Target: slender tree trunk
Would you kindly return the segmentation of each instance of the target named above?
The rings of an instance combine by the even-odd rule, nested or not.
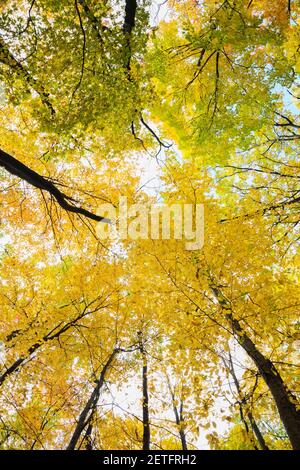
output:
[[[144,354],[143,363],[143,450],[150,450],[150,434],[149,413],[149,407],[148,384],[148,372],[147,359],[145,355]]]
[[[168,376],[167,377],[168,387],[170,392],[175,419],[175,421],[179,431],[180,441],[181,439],[182,450],[188,450],[185,433],[183,425],[184,425],[183,408],[183,402],[181,398],[180,405],[180,410],[178,411],[175,401],[175,395],[173,390]]]
[[[104,384],[106,375],[115,357],[119,351],[119,349],[114,349],[105,364],[102,370],[98,381],[85,406],[80,414],[78,421],[72,436],[66,450],[75,450],[77,444],[82,434],[82,433],[93,417],[99,398],[101,390]]]
[[[142,402],[142,407],[143,429],[143,450],[150,450],[150,433],[149,410],[149,404],[148,381],[148,364],[146,351],[145,351],[141,332],[139,332],[140,341],[139,342],[139,347],[142,357],[143,364],[142,371],[142,391],[143,395]]]
[[[230,302],[224,297],[219,288],[215,286],[210,286],[224,312],[226,318],[230,324],[233,333],[239,343],[256,365],[260,374],[263,378],[271,393],[275,402],[281,419],[294,450],[300,450],[300,411],[297,407],[297,398],[292,394],[284,383],[274,364],[261,353],[246,332],[241,326],[238,320],[234,318]]]
[[[179,427],[180,425],[179,432],[180,436],[183,450],[188,450],[185,433],[183,425],[184,425],[183,410],[183,403],[182,399],[180,403],[179,420]]]
[[[85,436],[85,443],[86,441],[85,448],[87,450],[93,450],[92,434],[93,428],[93,424],[91,419],[90,422],[89,422]]]
[[[251,434],[247,420],[244,414],[244,407],[245,399],[242,395],[241,389],[234,370],[233,365],[231,358],[231,354],[229,351],[229,363],[222,357],[225,366],[228,370],[233,379],[238,394],[238,398],[237,402],[238,402],[240,418],[245,428],[246,433],[253,446],[255,450],[258,450],[252,434]]]
[[[279,373],[272,362],[261,354],[252,341],[244,332],[237,321],[233,320],[235,325],[234,327],[239,337],[239,341],[241,345],[255,363],[261,375],[264,379],[274,399],[281,419],[288,435],[291,443],[294,450],[300,450],[300,412],[296,407],[297,400],[285,385]]]
[[[249,413],[247,415],[253,431],[262,450],[270,450],[266,443],[264,438],[253,416],[251,412],[247,412]]]
[[[241,418],[245,426],[246,431],[249,436],[252,441],[254,439],[249,434],[249,427],[247,422],[244,416],[244,405],[246,402],[246,398],[243,394],[238,380],[235,372],[234,365],[232,359],[231,353],[229,350],[229,362],[228,367],[225,361],[224,361],[232,377],[238,394],[239,400],[238,399]],[[261,449],[264,450],[270,450],[266,444],[263,436],[253,416],[251,411],[246,411],[246,415],[248,419],[253,433],[256,437]],[[254,441],[253,443],[255,449],[258,450],[258,449]]]

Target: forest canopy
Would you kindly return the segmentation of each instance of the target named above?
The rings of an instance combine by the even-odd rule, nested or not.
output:
[[[300,48],[300,4],[293,0],[156,0],[2,0],[0,6],[0,286],[0,450],[45,450],[195,450],[300,450],[300,293],[299,284],[300,168],[299,164]],[[109,206],[118,211],[125,197],[129,206],[148,207],[189,207],[195,223],[197,207],[201,204],[204,242],[198,249],[187,249],[184,237],[143,237],[143,223],[131,212],[137,238],[99,235],[116,223],[103,209]]]

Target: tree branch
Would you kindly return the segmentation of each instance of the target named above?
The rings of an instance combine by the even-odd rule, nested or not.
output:
[[[90,219],[100,222],[110,223],[110,220],[101,216],[95,214],[84,208],[77,206],[72,203],[73,199],[62,192],[50,181],[25,165],[7,153],[0,149],[0,165],[11,174],[17,176],[32,186],[41,190],[49,193],[65,211],[82,215]]]
[[[30,74],[26,67],[23,66],[14,56],[9,50],[2,38],[0,38],[0,61],[9,67],[25,80],[29,86],[31,88],[39,95],[44,105],[48,107],[52,115],[55,115],[55,111],[49,99],[49,95],[44,89],[43,85],[39,84],[35,78]]]

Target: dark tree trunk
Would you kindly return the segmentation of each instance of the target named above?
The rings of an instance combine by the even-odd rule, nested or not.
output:
[[[296,407],[297,400],[294,396],[288,389],[284,383],[279,373],[272,362],[261,354],[252,341],[244,332],[236,320],[232,320],[235,330],[239,336],[239,341],[241,345],[255,363],[261,375],[264,379],[275,401],[280,417],[288,435],[291,443],[294,450],[300,450],[300,412]]]
[[[183,411],[183,402],[181,399],[180,406],[179,412],[175,402],[175,395],[172,389],[172,387],[168,375],[167,377],[168,387],[170,392],[175,419],[175,421],[179,431],[180,441],[181,439],[182,450],[188,450],[185,433],[183,426],[184,422]]]
[[[247,415],[253,431],[262,450],[270,450],[266,443],[264,438],[253,416],[251,412],[247,412],[249,413]]]
[[[137,4],[136,0],[126,0],[125,9],[125,15],[122,29],[124,36],[125,40],[124,55],[125,56],[124,65],[128,72],[128,78],[131,83],[132,80],[130,73],[131,67],[130,68],[131,54],[131,36],[132,30],[135,25],[135,19]]]
[[[85,438],[84,439],[86,444],[85,445],[85,449],[88,450],[93,450],[93,445],[92,436],[93,426],[92,419],[91,419],[88,425],[87,430],[85,434]]]
[[[101,390],[104,384],[106,375],[116,355],[119,351],[118,349],[114,349],[105,364],[102,370],[98,381],[85,406],[80,414],[77,424],[67,448],[67,450],[75,450],[77,444],[82,434],[82,433],[93,417],[99,398]]]
[[[179,423],[180,428],[179,432],[181,440],[183,450],[188,450],[185,433],[184,430],[183,426],[184,422],[183,413],[183,402],[181,399],[179,414]]]
[[[236,375],[232,358],[230,351],[229,352],[229,362],[228,366],[224,360],[225,365],[228,369],[232,377],[238,394],[239,400],[238,400],[241,419],[244,423],[247,434],[252,438],[249,434],[249,427],[244,415],[244,406],[246,402],[246,398],[243,394],[241,389],[240,384]],[[247,411],[246,415],[248,419],[252,430],[262,450],[270,450],[266,444],[263,436],[253,416],[251,411]],[[258,450],[258,449],[254,441],[253,443],[255,449]]]
[[[144,357],[143,364],[143,450],[150,450],[150,435],[149,414],[149,407],[148,384],[148,373],[147,358]]]
[[[231,327],[234,335],[237,339],[239,343],[256,365],[260,374],[268,387],[274,399],[282,422],[285,428],[293,449],[300,450],[300,411],[297,407],[297,399],[284,383],[279,373],[274,364],[261,353],[246,332],[241,326],[238,320],[234,318],[230,303],[223,295],[218,287],[212,286],[211,287],[220,305],[225,312],[225,316]]]
[[[130,33],[135,25],[135,19],[137,4],[136,0],[126,0],[125,9],[125,16],[123,26],[123,32]]]
[[[150,433],[149,410],[149,404],[148,381],[148,364],[146,351],[145,351],[141,332],[139,332],[139,336],[140,340],[139,343],[139,347],[142,357],[143,364],[142,371],[142,391],[143,395],[142,402],[142,409],[143,431],[143,450],[150,450]]]

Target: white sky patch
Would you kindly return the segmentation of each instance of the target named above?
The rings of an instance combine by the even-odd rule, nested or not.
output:
[[[154,196],[157,198],[159,198],[162,187],[162,182],[160,177],[162,172],[162,163],[160,163],[158,159],[144,152],[138,160],[138,164],[140,168],[138,172],[140,180],[140,185],[139,190],[146,192],[150,196]],[[159,157],[162,162],[165,157],[163,148]]]

